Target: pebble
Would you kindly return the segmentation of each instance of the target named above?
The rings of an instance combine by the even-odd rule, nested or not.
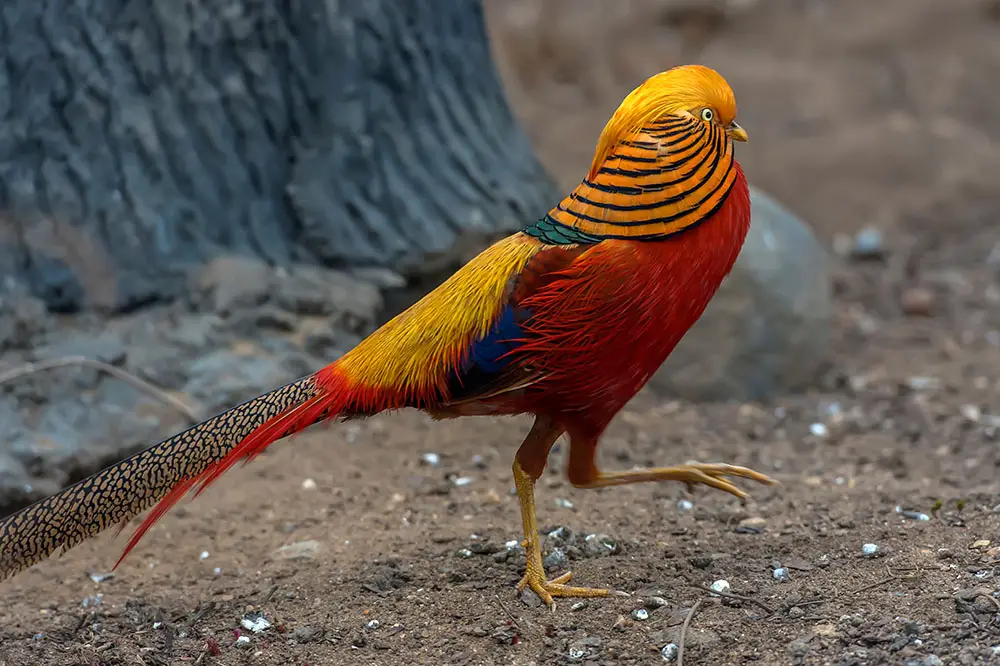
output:
[[[810,425],[810,432],[813,436],[820,437],[828,437],[829,431],[826,425],[822,423],[817,422]]]
[[[720,579],[713,582],[710,587],[714,592],[727,592],[731,587],[728,581]],[[717,595],[710,595],[713,596],[719,596]]]
[[[93,572],[89,574],[89,578],[95,583],[101,583],[105,581],[113,579],[115,577],[115,573],[103,573]]]
[[[860,230],[855,234],[851,251],[851,255],[857,259],[875,259],[882,258],[885,254],[883,238],[881,231],[873,227],[867,227]]]
[[[971,404],[964,404],[959,409],[960,413],[964,419],[972,423],[976,423],[980,421],[982,413],[978,406]]]
[[[612,537],[606,534],[596,533],[585,536],[585,550],[589,555],[598,557],[621,553],[620,544]]]
[[[739,521],[739,527],[752,528],[760,529],[766,525],[766,521],[763,517],[755,516],[751,516],[743,519]]]
[[[682,499],[677,502],[677,506],[678,510],[683,511],[689,511],[693,509],[694,505],[690,500]]]
[[[313,540],[304,540],[282,546],[275,551],[279,558],[290,560],[295,560],[310,559],[314,558],[321,548],[320,542]]]
[[[251,639],[246,636],[239,636],[235,642],[235,646],[242,649],[247,649],[251,647]]]
[[[200,553],[199,560],[203,560],[207,559],[210,555],[211,554],[207,551],[203,551]]]
[[[971,544],[970,549],[975,550],[983,550],[987,549],[990,545],[992,541],[985,539],[977,540]]]
[[[82,605],[84,608],[101,605],[102,602],[103,594],[99,593],[98,594],[85,597],[82,602]]]
[[[457,551],[456,556],[467,559],[473,557],[474,553],[470,549],[466,548],[462,548]]]
[[[463,476],[454,478],[453,482],[455,486],[462,487],[471,484],[474,479],[471,477]]]
[[[302,489],[307,490],[314,490],[318,487],[316,481],[311,478],[306,478],[308,479],[304,479],[301,485]]]
[[[564,568],[568,561],[566,554],[561,548],[555,548],[543,559],[543,566],[547,569],[557,569]]]
[[[645,600],[645,606],[647,609],[654,610],[658,608],[662,608],[668,606],[669,602],[665,598],[658,596],[652,596]]]
[[[930,521],[930,516],[921,512],[910,510],[903,510],[900,506],[896,506],[894,510],[905,518],[920,521]]]
[[[879,548],[877,544],[871,543],[866,543],[862,545],[861,550],[862,554],[867,557],[873,557],[879,552]]]
[[[932,314],[935,302],[935,295],[933,291],[927,288],[921,287],[912,287],[904,290],[900,297],[900,306],[904,314],[912,316],[928,316]]]
[[[323,630],[313,626],[307,625],[305,626],[297,627],[294,631],[292,635],[295,640],[300,643],[307,643],[312,641],[322,635]]]
[[[778,567],[773,570],[772,574],[774,579],[780,582],[787,582],[789,579],[789,570],[785,567]]]
[[[788,610],[788,617],[792,619],[797,619],[801,618],[805,616],[805,611],[801,608],[797,606],[794,606]]]
[[[649,612],[645,608],[641,608],[633,611],[632,616],[635,620],[642,621],[646,621],[649,617]]]
[[[560,508],[572,509],[574,505],[571,501],[563,498],[556,498],[555,501],[556,506]]]
[[[664,645],[660,652],[662,660],[666,662],[674,661],[677,657],[679,650],[678,644],[673,643],[669,643]]]
[[[440,464],[440,458],[439,454],[431,452],[426,453],[422,454],[421,459],[425,464],[432,466],[436,466]]]
[[[369,630],[374,630],[379,629],[380,623],[377,619],[373,619],[366,623],[366,628]]]
[[[241,626],[254,633],[259,633],[271,627],[272,623],[261,614],[257,613],[245,615],[241,620]]]
[[[572,611],[577,611],[581,610],[586,607],[586,603],[582,601],[578,601],[578,602],[573,603],[570,609]]]

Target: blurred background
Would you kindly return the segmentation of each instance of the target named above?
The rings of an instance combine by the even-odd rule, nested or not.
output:
[[[752,231],[736,269],[696,328],[611,429],[601,449],[608,468],[708,458],[752,466],[783,480],[782,489],[757,491],[751,508],[648,486],[585,494],[563,483],[558,449],[544,485],[544,525],[570,527],[577,541],[546,540],[547,557],[666,601],[646,625],[634,619],[638,601],[614,601],[537,626],[495,602],[505,576],[515,580],[524,560],[481,544],[517,538],[517,506],[508,493],[510,456],[525,424],[483,421],[434,424],[409,413],[302,438],[223,480],[212,501],[185,505],[112,580],[80,574],[117,557],[117,545],[82,547],[15,580],[0,611],[0,646],[14,646],[10,663],[55,663],[71,649],[86,663],[206,657],[205,636],[228,636],[246,606],[289,619],[290,632],[254,653],[255,663],[281,663],[289,653],[313,663],[357,663],[359,651],[422,663],[643,663],[665,659],[694,598],[686,584],[724,578],[777,609],[764,621],[751,604],[705,604],[690,653],[697,663],[965,665],[995,659],[1000,473],[1000,4],[995,0],[544,0],[305,2],[204,0],[38,3],[22,0],[0,11],[0,353],[0,513],[11,512],[202,418],[323,366],[435,285],[489,241],[541,216],[584,175],[603,124],[628,92],[651,74],[692,61],[715,67],[732,83],[750,140],[736,151],[754,191]],[[162,645],[136,627],[189,613],[206,594],[219,605]],[[114,646],[105,653],[79,599],[95,595],[129,610],[101,617]],[[352,613],[363,606],[396,628],[378,635]],[[618,540],[614,557],[582,540],[598,530]],[[308,553],[285,556],[275,549],[297,544]],[[225,650],[218,663],[245,663]]]

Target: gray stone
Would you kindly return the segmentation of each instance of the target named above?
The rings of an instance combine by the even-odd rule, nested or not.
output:
[[[257,259],[237,256],[226,256],[215,259],[203,267],[194,278],[195,293],[199,302],[220,314],[227,314],[237,308],[257,305],[267,299],[274,273],[267,264]]]
[[[0,286],[0,350],[30,347],[37,337],[49,329],[52,320],[48,317],[46,305],[40,300],[29,295],[23,287],[11,279]]]
[[[751,187],[752,215],[751,229],[737,263],[700,320],[692,328],[648,384],[656,392],[692,400],[765,400],[781,394],[803,389],[816,380],[828,351],[832,310],[829,255],[808,226],[760,190]]]
[[[378,287],[342,272],[308,265],[295,266],[276,286],[276,299],[279,305],[294,314],[318,316],[336,314],[339,323],[346,324],[348,328],[370,327],[383,306],[382,296]]]

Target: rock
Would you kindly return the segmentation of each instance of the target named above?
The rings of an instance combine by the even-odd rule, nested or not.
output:
[[[0,351],[18,348],[30,348],[38,336],[49,329],[51,322],[46,305],[40,300],[32,296],[18,283],[11,281],[0,285]]]
[[[207,306],[213,311],[224,315],[237,308],[257,305],[266,300],[272,283],[273,271],[265,262],[252,258],[236,256],[222,256],[208,263],[195,275],[194,282],[196,300]]]
[[[282,559],[292,560],[314,559],[321,549],[321,545],[318,541],[312,540],[305,540],[285,545],[276,550],[276,555]]]
[[[803,389],[817,379],[829,345],[831,312],[830,258],[808,226],[761,191],[751,187],[752,211],[751,229],[733,271],[720,288],[701,319],[684,338],[648,384],[655,392],[692,400],[764,400],[780,394]]]
[[[310,265],[301,265],[293,268],[276,286],[276,298],[280,306],[294,314],[305,315],[329,315],[335,313],[341,316],[349,329],[371,327],[383,305],[381,294],[378,287],[341,272]]]
[[[933,291],[925,287],[912,287],[903,291],[900,297],[900,306],[904,314],[911,316],[930,316],[933,312],[936,299]]]
[[[188,364],[188,374],[190,378],[183,388],[183,392],[191,396],[209,412],[218,412],[303,376],[303,367],[289,368],[283,363],[289,356],[282,358],[282,354],[257,353],[245,355],[224,349],[210,352]],[[313,370],[322,366],[318,363],[313,366]]]
[[[304,625],[296,628],[292,633],[292,637],[299,643],[308,643],[322,638],[325,632],[323,628],[310,625]]]

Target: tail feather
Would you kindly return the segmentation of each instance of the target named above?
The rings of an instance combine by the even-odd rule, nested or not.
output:
[[[198,483],[202,490],[241,458],[251,459],[276,440],[335,414],[343,406],[344,390],[328,391],[332,374],[324,370],[246,402],[138,453],[16,513],[0,520],[0,581],[44,559],[57,550],[64,551],[113,526],[122,526],[154,504],[159,503],[132,537],[122,557],[126,555],[151,526],[185,494]]]
[[[274,442],[297,433],[315,423],[338,414],[343,410],[344,396],[342,392],[320,392],[298,405],[271,419],[255,430],[236,445],[222,458],[212,463],[201,472],[185,479],[172,488],[156,505],[134,532],[115,566],[119,565],[152,526],[190,490],[196,487],[194,497],[198,496],[211,484],[241,460],[246,464],[250,462]]]

